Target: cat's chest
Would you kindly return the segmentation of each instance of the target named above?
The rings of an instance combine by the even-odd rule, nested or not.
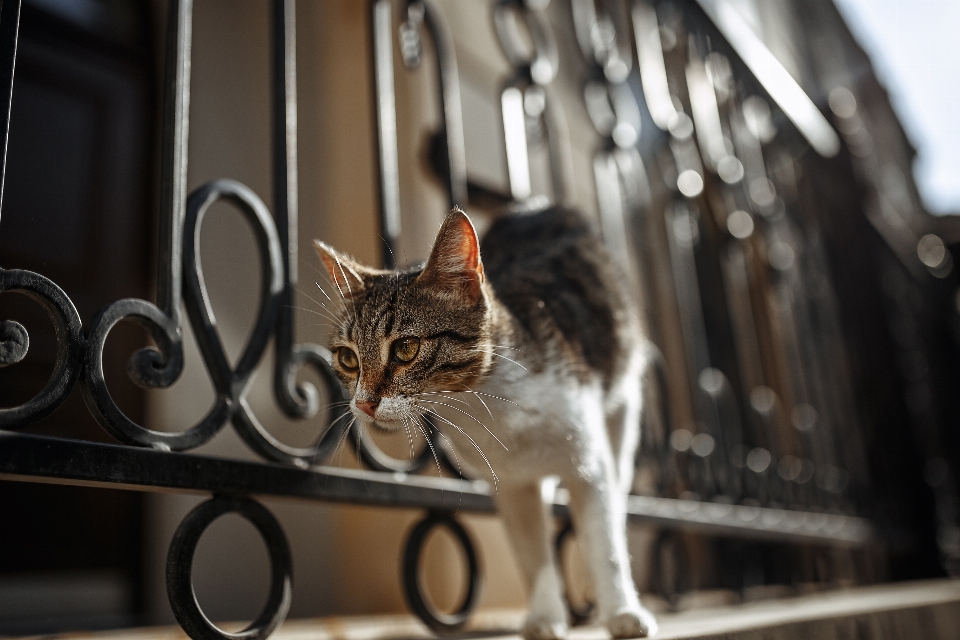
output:
[[[605,436],[605,428],[597,413],[600,407],[599,386],[582,385],[563,370],[548,370],[540,372],[520,371],[493,377],[474,390],[479,394],[474,398],[483,398],[486,407],[470,412],[477,420],[462,415],[455,422],[470,438],[454,431],[452,440],[458,453],[470,465],[486,476],[492,470],[504,481],[524,481],[550,475],[577,472]]]

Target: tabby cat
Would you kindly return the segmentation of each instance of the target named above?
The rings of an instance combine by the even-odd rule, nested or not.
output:
[[[569,626],[562,581],[551,541],[552,521],[542,497],[542,483],[558,477],[570,494],[570,511],[595,587],[598,616],[615,638],[644,637],[656,633],[655,617],[641,606],[631,575],[625,532],[625,497],[632,482],[640,422],[644,343],[632,310],[604,248],[585,221],[574,211],[557,207],[498,218],[480,243],[470,219],[456,207],[443,221],[426,265],[409,270],[385,271],[366,267],[317,240],[316,247],[342,300],[331,348],[335,370],[352,397],[350,408],[359,423],[388,431],[423,428],[422,416],[430,415],[462,461],[491,472],[496,488],[495,499],[529,590],[531,607],[522,633],[528,639],[565,638]]]

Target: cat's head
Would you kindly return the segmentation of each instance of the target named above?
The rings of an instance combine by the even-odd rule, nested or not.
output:
[[[479,381],[489,369],[490,292],[484,277],[477,235],[467,216],[457,208],[448,214],[439,231],[427,263],[423,267],[405,271],[386,271],[369,268],[315,240],[316,249],[330,276],[332,290],[328,290],[338,322],[330,343],[333,367],[351,396],[351,411],[361,423],[391,431],[416,425],[416,416],[430,409],[441,397],[429,394],[467,390]]]

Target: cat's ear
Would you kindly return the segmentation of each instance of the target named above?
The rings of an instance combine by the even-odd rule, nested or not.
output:
[[[458,208],[454,208],[446,217],[438,233],[428,261],[417,281],[455,291],[464,296],[470,304],[475,303],[480,296],[484,273],[480,257],[480,248],[476,231],[466,214]]]
[[[343,296],[349,297],[363,290],[365,276],[374,274],[374,270],[364,266],[344,254],[338,252],[328,245],[318,240],[314,240],[314,248],[329,273],[331,280]]]

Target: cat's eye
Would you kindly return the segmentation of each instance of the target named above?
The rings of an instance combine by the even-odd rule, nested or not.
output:
[[[418,353],[420,345],[419,338],[403,338],[393,343],[392,349],[394,357],[399,361],[405,363],[412,361]]]
[[[358,369],[359,363],[356,353],[352,350],[346,347],[340,347],[338,350],[338,361],[341,367],[348,371],[354,371]]]

